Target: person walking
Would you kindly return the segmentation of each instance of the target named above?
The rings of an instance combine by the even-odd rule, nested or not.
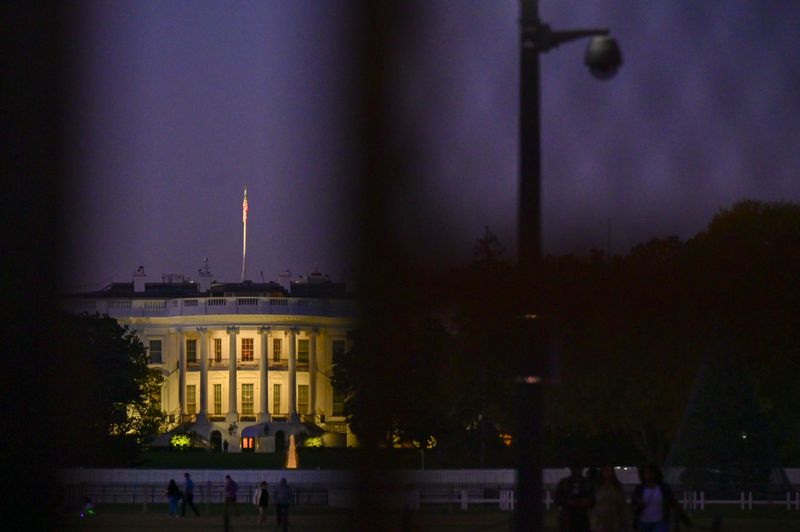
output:
[[[640,483],[635,489],[631,501],[634,517],[634,527],[641,532],[669,532],[673,516],[677,522],[676,527],[682,522],[688,526],[692,526],[689,519],[675,498],[671,489],[663,480],[660,468],[653,464],[649,464],[640,469]]]
[[[615,532],[628,531],[630,521],[628,515],[628,510],[622,485],[617,478],[613,467],[606,465],[600,471],[594,493],[594,505],[591,511],[592,532]]]
[[[287,483],[286,479],[282,477],[275,492],[276,516],[278,528],[282,528],[284,532],[288,531],[288,521],[289,507],[292,501],[292,495],[291,490]]]
[[[256,490],[253,498],[253,502],[258,509],[258,517],[257,526],[264,525],[267,523],[268,494],[268,487],[266,481],[262,481]]]
[[[224,508],[226,515],[229,515],[230,508],[233,507],[236,515],[239,516],[238,507],[236,501],[238,489],[238,484],[232,479],[230,475],[226,475],[225,478],[224,494],[225,504]]]
[[[169,508],[169,517],[179,517],[178,510],[178,503],[181,497],[180,489],[178,487],[174,479],[170,479],[166,491],[166,496],[168,500]]]
[[[554,502],[559,509],[558,519],[559,525],[559,532],[590,532],[589,509],[592,504],[592,494],[588,480],[582,476],[582,468],[578,465],[572,465],[570,469],[570,475],[560,480],[556,489]]]
[[[186,513],[186,509],[187,505],[191,507],[195,515],[199,517],[200,514],[193,502],[193,488],[194,484],[188,472],[184,474],[183,501],[181,508],[181,517],[185,517]]]

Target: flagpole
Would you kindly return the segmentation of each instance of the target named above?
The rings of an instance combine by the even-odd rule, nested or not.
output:
[[[243,236],[243,246],[242,263],[241,282],[244,282],[246,277],[246,239],[247,217],[248,207],[247,194],[247,190],[245,185],[244,192],[244,197],[242,205]]]

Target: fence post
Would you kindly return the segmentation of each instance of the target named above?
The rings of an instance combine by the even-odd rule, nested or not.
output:
[[[742,491],[740,491],[740,509],[743,510],[745,505],[744,502],[744,492]]]
[[[748,509],[751,510],[752,510],[753,504],[753,499],[752,492],[751,490],[748,494]]]
[[[700,494],[700,509],[703,510],[704,510],[705,499],[704,495],[704,491],[701,491]]]
[[[553,501],[552,497],[551,499],[551,494],[549,489],[547,489],[545,493],[545,507],[548,512],[549,510],[551,505]]]
[[[460,509],[463,510],[467,510],[468,508],[468,493],[466,489],[461,489],[460,492]]]

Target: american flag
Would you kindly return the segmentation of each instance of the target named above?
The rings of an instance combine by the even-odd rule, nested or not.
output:
[[[242,205],[243,213],[242,217],[243,223],[246,223],[247,221],[248,203],[246,193],[246,188]]]

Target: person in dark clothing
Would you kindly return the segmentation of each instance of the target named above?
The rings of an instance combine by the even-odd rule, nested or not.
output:
[[[196,516],[199,516],[200,514],[193,502],[193,482],[190,477],[189,473],[185,473],[184,476],[183,502],[181,508],[181,515],[183,518],[186,514],[186,509],[187,505],[191,507]]]
[[[669,532],[674,516],[678,528],[681,523],[691,526],[690,520],[676,500],[670,487],[663,480],[660,468],[652,463],[640,468],[640,478],[641,482],[635,489],[631,499],[631,504],[634,517],[634,528],[642,532]]]
[[[172,517],[179,517],[178,512],[178,502],[181,497],[181,492],[173,478],[171,479],[168,484],[166,491],[166,495],[168,499],[169,507],[169,515]]]
[[[283,532],[288,530],[288,519],[289,505],[291,504],[292,496],[290,489],[285,478],[282,478],[277,489],[275,491],[276,515],[278,527],[282,527]]]
[[[587,479],[583,477],[581,467],[577,465],[570,466],[571,474],[558,483],[555,495],[555,503],[559,509],[558,519],[560,532],[590,532],[589,509],[592,505],[592,489]]]
[[[237,499],[238,485],[229,475],[225,475],[224,494],[224,500],[225,504],[224,509],[225,515],[229,515],[229,511],[232,506],[237,516],[239,515],[237,503]]]

